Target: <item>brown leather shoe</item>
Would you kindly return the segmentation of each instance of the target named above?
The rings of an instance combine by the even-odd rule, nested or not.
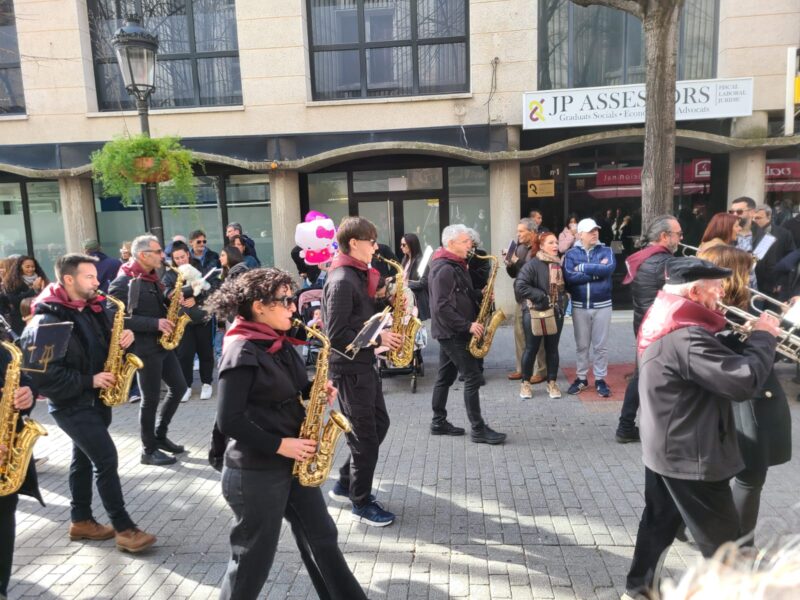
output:
[[[530,379],[530,383],[533,384],[537,384],[542,382],[545,381],[546,377],[541,375],[533,375]]]
[[[156,541],[156,536],[147,533],[135,527],[124,531],[116,533],[116,547],[121,551],[133,553],[137,553],[145,550],[153,545]]]
[[[76,522],[72,522],[69,529],[69,536],[70,540],[75,541],[84,539],[93,540],[107,540],[115,536],[115,532],[113,527],[99,524],[93,519]]]
[[[519,372],[514,372],[508,373],[507,377],[508,379],[514,381],[523,379],[522,378],[522,374]]]

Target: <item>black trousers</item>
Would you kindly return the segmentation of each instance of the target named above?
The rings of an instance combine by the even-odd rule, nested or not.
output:
[[[733,482],[732,489],[733,498],[740,521],[741,535],[748,535],[755,531],[760,507],[760,497],[766,480],[768,468],[764,468],[745,469],[736,475]],[[754,541],[751,537],[745,544],[752,545]]]
[[[638,388],[639,376],[638,368],[636,368],[627,385],[620,414],[617,432],[621,434],[632,434],[635,430],[635,421],[639,406],[640,401]]]
[[[631,566],[626,581],[626,589],[630,592],[642,592],[652,589],[655,574],[681,523],[685,522],[704,557],[711,557],[724,542],[736,540],[739,536],[739,519],[734,505],[729,479],[714,482],[676,479],[660,475],[645,468],[645,506],[640,522]]]
[[[191,387],[193,382],[193,365],[195,354],[199,359],[199,371],[200,379],[203,384],[212,384],[213,380],[214,359],[213,336],[213,325],[210,321],[205,323],[191,324],[186,327],[184,335],[176,351],[187,386]]]
[[[332,379],[338,390],[339,403],[343,414],[350,420],[353,431],[345,436],[351,455],[340,469],[339,483],[349,490],[349,496],[354,506],[361,507],[369,502],[380,445],[388,432],[390,422],[382,391],[381,382],[376,369],[372,368],[357,374],[333,374]]]
[[[6,496],[0,496],[0,594],[7,595],[13,560],[15,537],[15,513],[18,502],[18,494],[14,493]]]
[[[433,424],[442,424],[446,421],[447,415],[446,406],[449,390],[460,372],[464,379],[464,400],[467,416],[473,430],[481,430],[484,426],[480,408],[479,391],[484,379],[480,371],[478,359],[472,356],[468,350],[469,338],[438,339],[440,347],[439,369],[432,396]]]
[[[222,476],[222,492],[236,518],[230,533],[231,556],[220,592],[220,599],[250,600],[258,598],[269,574],[277,548],[283,517],[289,522],[302,558],[320,600],[358,600],[367,598],[350,570],[338,546],[336,526],[328,512],[320,488],[302,486],[291,475],[291,463],[267,470],[247,470],[225,467]]]
[[[556,314],[556,333],[545,336],[537,336],[533,334],[531,326],[531,318],[530,311],[526,308],[522,308],[523,328],[525,339],[525,347],[521,360],[521,370],[523,381],[529,381],[533,374],[534,362],[539,351],[540,345],[544,341],[547,381],[556,381],[558,377],[559,359],[558,347],[563,326],[563,315]]]
[[[69,407],[54,411],[52,415],[57,424],[73,441],[73,450],[69,476],[69,484],[72,498],[71,503],[71,521],[76,522],[92,519],[92,493],[93,471],[99,496],[115,530],[124,531],[135,526],[126,510],[118,470],[118,457],[115,445],[108,431],[111,420],[112,408],[103,405],[92,407]]]
[[[160,351],[151,355],[140,357],[145,365],[138,372],[137,377],[142,397],[140,405],[140,422],[142,443],[145,451],[151,452],[157,449],[157,438],[167,437],[168,427],[188,386],[187,385],[175,353],[171,351]],[[160,399],[162,379],[168,387],[156,426],[156,415]]]

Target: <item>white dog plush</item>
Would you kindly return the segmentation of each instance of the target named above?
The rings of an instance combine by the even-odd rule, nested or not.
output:
[[[184,278],[185,285],[190,285],[195,296],[200,295],[203,291],[207,291],[211,289],[210,285],[203,277],[201,272],[190,264],[179,265],[178,269]]]

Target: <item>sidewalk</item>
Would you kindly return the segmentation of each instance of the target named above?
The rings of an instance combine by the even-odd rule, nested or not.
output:
[[[425,349],[426,376],[420,379],[418,392],[411,395],[408,375],[384,380],[384,388],[392,423],[375,472],[378,498],[399,517],[394,525],[379,530],[352,523],[349,510],[330,504],[346,558],[371,599],[440,598],[499,599],[554,598],[618,598],[622,592],[642,505],[643,472],[639,444],[618,445],[613,439],[623,389],[614,386],[611,400],[598,400],[593,391],[549,401],[542,385],[534,386],[534,400],[520,401],[517,382],[507,382],[505,373],[513,367],[514,346],[510,328],[500,328],[486,362],[488,383],[481,391],[484,415],[492,427],[509,434],[506,445],[492,447],[474,444],[464,437],[430,437],[430,396],[439,352],[434,341]],[[215,598],[227,562],[230,512],[220,493],[219,476],[205,462],[215,402],[197,400],[197,394],[178,410],[170,436],[190,450],[176,466],[164,468],[140,466],[137,432],[138,405],[115,408],[112,430],[120,455],[120,471],[129,510],[140,527],[159,536],[158,546],[148,553],[134,557],[115,551],[113,541],[81,543],[68,541],[69,495],[67,484],[71,445],[48,416],[43,404],[33,414],[51,433],[39,442],[35,454],[49,458],[39,474],[47,509],[23,496],[18,509],[17,547],[10,597],[119,599]],[[795,464],[769,470],[757,538],[798,528],[796,500],[800,476]],[[286,526],[264,596],[275,599],[316,597]],[[629,369],[635,355],[630,319],[616,314],[609,343],[611,363]],[[666,562],[670,572],[680,572],[698,556],[689,545],[676,542]],[[793,365],[780,364],[795,425],[800,424]],[[450,395],[450,420],[459,426],[467,424],[459,384]],[[568,322],[561,341],[562,367],[574,366],[574,339]],[[96,499],[95,517],[107,523],[106,515]],[[336,464],[343,462],[347,448],[341,445]]]

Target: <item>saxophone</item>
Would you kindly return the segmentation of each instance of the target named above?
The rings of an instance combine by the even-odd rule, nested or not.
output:
[[[35,442],[40,436],[47,435],[46,429],[33,420],[23,417],[23,428],[17,433],[17,426],[20,415],[18,410],[13,407],[15,394],[19,388],[22,351],[12,343],[4,341],[0,343],[12,356],[5,373],[5,381],[0,399],[0,444],[6,448],[6,456],[0,463],[0,496],[6,496],[17,492],[25,480]]]
[[[317,329],[307,327],[302,321],[295,319],[293,325],[304,329],[308,336],[315,338],[322,344],[316,363],[316,371],[306,408],[306,416],[300,428],[298,438],[316,440],[318,444],[316,452],[305,460],[295,460],[293,466],[293,474],[302,486],[319,487],[326,480],[332,467],[337,443],[341,433],[350,433],[353,427],[345,416],[334,410],[330,411],[328,421],[323,424],[327,395],[325,388],[328,378],[328,364],[330,349],[330,340]]]
[[[137,370],[143,368],[143,363],[139,357],[122,349],[119,342],[124,328],[125,304],[114,296],[106,295],[105,299],[113,303],[117,309],[114,317],[109,344],[109,352],[103,367],[103,371],[113,373],[115,377],[114,385],[100,391],[100,399],[106,406],[113,407],[121,405],[127,401],[134,376]]]
[[[484,260],[489,260],[493,262],[492,272],[487,283],[486,290],[483,296],[476,321],[480,323],[484,326],[484,332],[482,336],[473,335],[470,341],[468,348],[472,356],[476,358],[483,358],[488,354],[496,331],[500,324],[504,321],[506,317],[505,313],[501,310],[492,311],[493,305],[492,298],[495,281],[499,265],[497,258],[491,255],[483,256],[475,254],[474,257]]]
[[[388,351],[388,358],[395,367],[404,368],[410,364],[414,356],[414,350],[416,335],[422,324],[419,319],[410,314],[406,314],[404,307],[404,297],[405,293],[403,268],[400,263],[375,254],[375,259],[385,262],[396,271],[395,282],[394,300],[392,304],[392,325],[390,331],[403,337],[403,341],[400,349]]]
[[[177,277],[173,292],[168,309],[166,318],[173,324],[174,328],[170,334],[163,333],[158,341],[165,350],[174,350],[179,344],[183,336],[186,326],[191,322],[191,318],[185,314],[180,314],[182,291],[185,279],[180,270],[167,264],[167,268],[176,272]]]

